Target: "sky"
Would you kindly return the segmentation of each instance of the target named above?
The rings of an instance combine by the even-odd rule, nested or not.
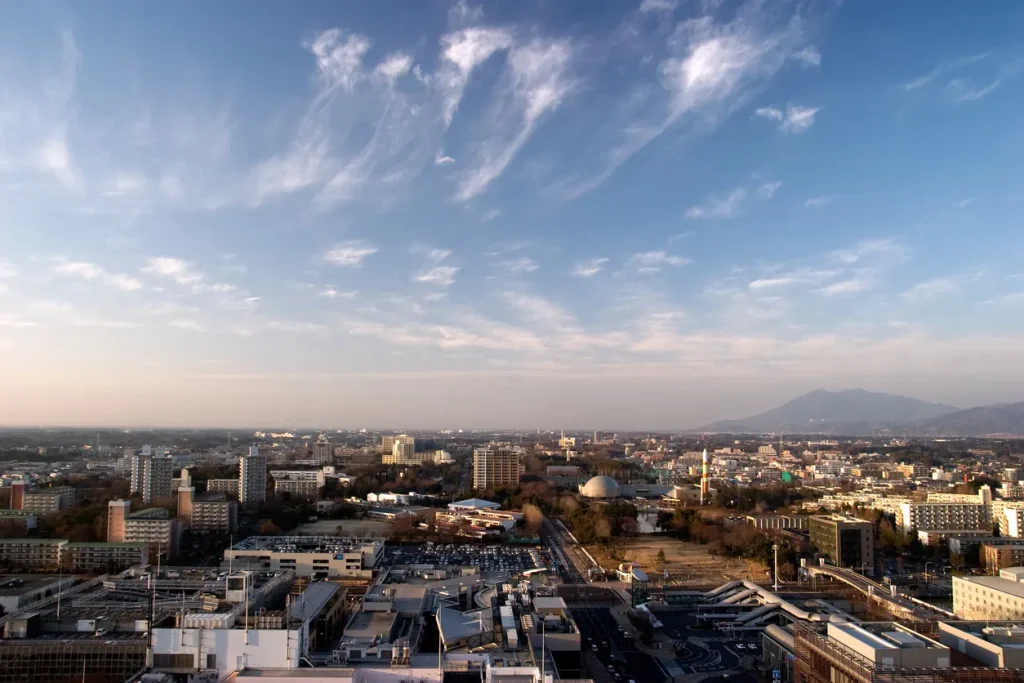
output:
[[[0,28],[0,424],[25,425],[680,429],[757,412],[816,388],[886,391],[963,407],[1024,399],[1024,118],[1024,8],[1016,3],[563,1],[218,2],[144,3],[96,1],[87,3],[1,3]]]

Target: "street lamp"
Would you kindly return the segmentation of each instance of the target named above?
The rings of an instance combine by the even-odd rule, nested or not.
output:
[[[925,572],[924,570],[926,585],[929,583],[928,566],[935,563],[930,561],[925,563]]]

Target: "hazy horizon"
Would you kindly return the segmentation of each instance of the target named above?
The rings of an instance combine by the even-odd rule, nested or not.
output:
[[[97,3],[0,3],[0,423],[220,427],[267,424],[382,425],[433,428],[680,430],[761,412],[816,388],[862,388],[965,407],[1024,400],[1024,287],[1020,163],[1024,14],[1005,4],[950,5],[756,2],[404,2],[398,12],[375,3]]]

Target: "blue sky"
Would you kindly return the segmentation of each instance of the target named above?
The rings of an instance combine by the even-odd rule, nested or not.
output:
[[[0,366],[4,423],[25,424],[681,428],[756,411],[815,388],[865,387],[960,405],[1021,399],[1024,295],[1022,212],[1024,10],[1013,4],[702,2],[635,2],[179,3],[0,4]]]

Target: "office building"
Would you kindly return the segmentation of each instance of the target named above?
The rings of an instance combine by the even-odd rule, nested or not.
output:
[[[327,438],[325,434],[320,434],[317,440],[313,445],[313,459],[316,464],[321,465],[329,465],[333,463],[333,446]]]
[[[953,610],[957,617],[967,620],[1024,620],[1024,566],[1001,569],[998,576],[953,576]]]
[[[176,519],[171,519],[167,510],[163,508],[151,508],[134,512],[130,512],[130,500],[113,500],[108,503],[107,541],[111,543],[147,543],[154,558],[159,554],[166,558],[174,558],[178,552],[182,524]]]
[[[64,510],[74,505],[76,498],[74,487],[68,486],[60,486],[30,491],[25,491],[22,495],[22,510],[40,515],[50,514]]]
[[[131,493],[139,495],[144,503],[148,503],[167,498],[172,497],[173,462],[172,458],[153,455],[144,448],[144,452],[131,455]]]
[[[247,455],[239,458],[239,483],[238,496],[242,505],[258,504],[264,502],[266,498],[266,491],[267,465],[265,456],[260,455],[258,446],[251,446]]]
[[[847,568],[874,568],[874,528],[872,522],[842,515],[835,514],[824,516],[813,516],[807,521],[811,544],[837,566]]]
[[[384,545],[379,541],[367,542],[336,537],[298,536],[263,537],[253,536],[224,551],[224,564],[231,563],[235,567],[246,566],[251,569],[262,571],[293,571],[297,576],[316,579],[341,578],[371,579],[373,571],[383,559]]]
[[[477,490],[492,490],[516,487],[519,483],[521,461],[523,453],[522,449],[516,446],[492,443],[492,444],[474,449],[473,488]]]

